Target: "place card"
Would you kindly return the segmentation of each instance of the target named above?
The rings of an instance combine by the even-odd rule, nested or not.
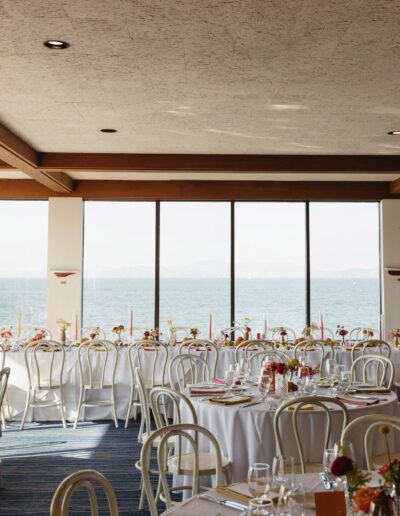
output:
[[[315,507],[317,516],[346,516],[346,503],[345,498],[344,491],[333,491],[329,492],[315,492]]]

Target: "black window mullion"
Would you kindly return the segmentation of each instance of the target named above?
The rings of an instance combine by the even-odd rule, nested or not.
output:
[[[230,238],[231,242],[230,257],[230,310],[231,319],[230,324],[231,326],[235,320],[235,205],[234,201],[231,201],[231,216]]]
[[[160,201],[156,201],[155,206],[155,294],[154,317],[154,328],[159,328],[160,304]]]
[[[307,201],[305,204],[305,223],[306,253],[306,325],[310,327],[311,321],[311,278],[310,255],[310,203]]]

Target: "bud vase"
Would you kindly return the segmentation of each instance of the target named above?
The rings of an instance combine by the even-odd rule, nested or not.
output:
[[[67,330],[64,329],[60,330],[60,341],[62,345],[65,345],[66,341],[66,331]]]

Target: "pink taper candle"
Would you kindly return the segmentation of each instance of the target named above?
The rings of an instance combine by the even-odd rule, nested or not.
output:
[[[130,312],[130,327],[129,331],[131,338],[133,335],[133,309],[131,309]]]
[[[78,334],[79,330],[78,329],[79,323],[78,319],[78,315],[76,312],[75,319],[75,341],[78,341]]]
[[[265,338],[269,338],[268,337],[267,330],[268,332],[267,323],[267,319],[265,319],[264,322],[264,334]]]
[[[321,339],[324,340],[324,321],[323,314],[321,311],[320,316],[320,325],[321,335]]]
[[[209,320],[209,340],[213,339],[212,338],[212,316],[210,313]]]
[[[383,340],[383,314],[380,314],[379,319],[379,339],[382,340]]]

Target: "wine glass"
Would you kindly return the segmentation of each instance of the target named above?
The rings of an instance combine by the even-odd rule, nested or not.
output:
[[[337,364],[335,360],[333,359],[328,359],[326,362],[326,375],[328,380],[330,384],[330,390],[329,395],[334,396],[335,394],[335,388],[334,390],[335,383],[337,379],[336,368]]]
[[[225,372],[224,379],[226,387],[227,387],[228,393],[230,393],[232,392],[232,388],[235,382],[236,376],[236,374],[234,370],[230,366],[229,370]]]
[[[339,456],[346,456],[350,458],[355,462],[356,460],[356,456],[354,448],[353,443],[348,441],[345,441],[341,442],[337,442],[334,444],[334,448],[333,448],[336,453],[336,457]]]
[[[289,489],[293,486],[295,481],[294,458],[291,456],[283,457],[285,456],[276,456],[273,458],[272,471],[272,482],[274,487],[280,492],[282,485],[284,489]]]
[[[271,499],[265,498],[254,498],[249,501],[248,509],[245,516],[273,516],[275,513],[273,503]]]
[[[271,482],[270,465],[265,463],[255,463],[250,466],[248,472],[248,484],[249,490],[252,496],[257,498],[259,497],[266,496],[269,491],[271,486]]]
[[[271,385],[271,378],[268,376],[260,376],[258,382],[258,388],[260,392],[263,401],[265,402],[267,399],[268,395]]]
[[[323,461],[323,469],[325,474],[327,475],[329,479],[330,479],[334,478],[331,472],[331,467],[334,460],[336,459],[337,455],[337,450],[330,448],[331,449],[326,449],[324,450]]]
[[[313,395],[315,395],[317,390],[317,384],[314,378],[310,376],[307,376],[305,382],[304,389],[306,394]]]

